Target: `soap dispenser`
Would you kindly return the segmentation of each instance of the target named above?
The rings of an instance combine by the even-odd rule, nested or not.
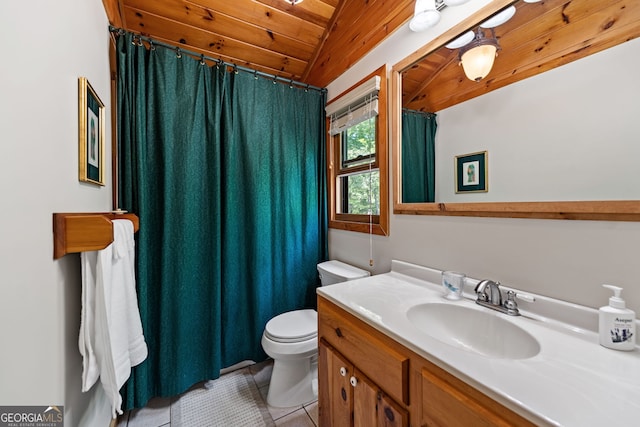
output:
[[[601,345],[612,349],[629,351],[635,349],[635,327],[636,321],[634,311],[626,308],[625,302],[620,296],[623,288],[605,284],[601,286],[614,291],[614,296],[610,297],[608,306],[604,306],[599,309],[599,333]]]

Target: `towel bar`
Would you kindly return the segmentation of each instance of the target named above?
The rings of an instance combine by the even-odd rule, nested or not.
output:
[[[138,231],[139,227],[139,219],[135,214],[127,213],[53,213],[54,250],[53,258],[57,259],[69,253],[76,253],[86,251],[100,250],[105,248],[113,242],[113,225],[111,221],[115,219],[128,219],[132,221],[134,226],[134,231]]]

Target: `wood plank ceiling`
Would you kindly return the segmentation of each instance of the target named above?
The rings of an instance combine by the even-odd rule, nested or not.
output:
[[[306,0],[294,5],[284,0],[102,0],[111,25],[184,49],[263,72],[321,87],[325,87],[412,16],[415,0]]]
[[[324,88],[412,17],[415,0],[305,0],[295,5],[286,0],[102,0],[111,25],[184,49],[270,74]],[[640,0],[546,0],[535,3],[516,2],[517,12],[511,20],[495,29],[501,48],[491,74],[480,82],[473,82],[465,78],[458,64],[457,51],[442,47],[403,72],[403,103],[406,108],[435,112],[622,42],[640,36]]]

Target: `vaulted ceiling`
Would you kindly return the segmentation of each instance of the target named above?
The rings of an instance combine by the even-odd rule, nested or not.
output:
[[[306,0],[294,5],[288,0],[102,0],[111,25],[207,56],[285,78],[321,87],[325,87],[412,16],[415,0]]]
[[[412,17],[415,0],[306,0],[294,5],[288,0],[102,0],[111,25],[190,51],[256,70],[320,87],[325,87]],[[536,3],[517,2],[518,11],[512,20],[496,28],[496,35],[502,47],[491,74],[479,83],[467,80],[458,65],[457,51],[442,47],[419,62],[413,62],[403,71],[403,102],[406,107],[418,110],[437,111],[633,38],[640,36],[640,1],[634,0],[547,0]],[[441,46],[450,41],[444,34],[432,42]],[[501,4],[508,5],[512,1],[500,0]]]

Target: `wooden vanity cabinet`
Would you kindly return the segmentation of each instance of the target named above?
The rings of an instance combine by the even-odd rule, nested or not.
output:
[[[534,424],[465,383],[319,295],[318,300],[319,380],[319,423],[321,427],[340,427],[351,426],[374,427],[380,426],[425,427],[509,426],[528,427]]]

